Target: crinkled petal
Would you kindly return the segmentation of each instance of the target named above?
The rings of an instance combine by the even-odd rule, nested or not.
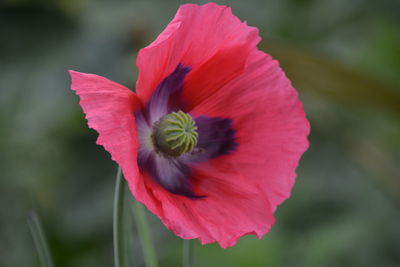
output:
[[[195,114],[213,116],[225,116],[232,119],[236,130],[237,152],[220,159],[220,162],[227,162],[232,170],[246,177],[248,183],[255,183],[267,194],[271,205],[271,210],[275,210],[277,206],[289,197],[296,175],[295,170],[301,156],[308,147],[308,142],[307,138],[310,128],[297,93],[279,66],[278,62],[263,52],[255,50],[250,56],[244,72],[241,76],[227,84],[212,97],[203,102],[192,111]],[[228,177],[229,181],[236,178]]]
[[[254,50],[250,56],[243,74],[227,84],[211,97],[207,98],[192,110],[193,116],[225,117],[233,120],[233,127],[236,131],[236,141],[238,145],[235,152],[192,166],[193,173],[191,179],[194,191],[207,197],[196,201],[178,197],[172,197],[157,186],[152,188],[154,196],[162,205],[161,218],[167,227],[183,238],[198,238],[203,243],[217,242],[223,247],[233,246],[241,235],[254,234],[261,238],[270,228],[274,222],[273,213],[278,205],[288,197],[295,180],[295,171],[300,157],[308,146],[307,136],[309,132],[309,125],[296,92],[275,60],[261,51]]]
[[[239,55],[248,53],[260,40],[257,29],[241,22],[238,18],[233,15],[230,8],[225,6],[219,6],[214,3],[209,3],[201,6],[190,4],[185,4],[180,7],[175,17],[167,27],[158,37],[154,42],[147,47],[140,50],[138,55],[137,62],[139,73],[136,89],[139,96],[145,104],[149,100],[153,91],[161,81],[175,69],[177,65],[181,63],[192,68],[193,72],[204,63],[211,59],[217,53],[231,48],[232,47],[242,46],[243,51],[230,60],[237,61],[242,60]],[[241,65],[234,65],[226,70],[231,73],[233,68],[237,68]]]
[[[231,168],[231,164],[224,164],[213,160],[192,169],[194,172],[191,178],[192,183],[197,193],[206,197],[194,200],[183,196],[171,196],[171,194],[166,194],[162,188],[157,185],[151,185],[154,196],[162,205],[162,213],[159,215],[165,225],[172,231],[179,236],[186,239],[198,238],[202,244],[218,242],[220,246],[224,248],[235,245],[240,237],[247,234],[254,234],[261,238],[270,228],[274,221],[270,204],[267,195],[258,187],[256,183],[246,183],[248,177],[244,176],[236,170]]]
[[[134,111],[141,106],[140,102],[134,93],[127,88],[121,85],[102,77],[96,75],[70,71],[70,75],[72,79],[71,89],[75,91],[80,98],[80,104],[86,116],[89,127],[94,129],[98,132],[99,136],[97,140],[97,144],[102,145],[111,155],[113,160],[117,162],[122,169],[125,178],[128,182],[131,190],[137,199],[148,204],[148,208],[155,212],[159,212],[157,206],[154,201],[150,200],[148,190],[145,186],[142,174],[139,171],[137,164],[137,156],[139,147],[136,130]]]
[[[233,120],[233,128],[236,132],[237,149],[229,154],[201,163],[191,165],[192,173],[190,179],[195,193],[206,196],[202,199],[193,200],[185,197],[172,195],[151,180],[146,180],[155,202],[161,203],[158,215],[167,227],[183,238],[198,238],[203,243],[218,242],[222,247],[233,246],[241,235],[254,234],[260,237],[266,233],[274,222],[273,213],[278,205],[288,197],[295,180],[295,172],[300,156],[308,146],[307,138],[309,126],[296,92],[276,62],[271,57],[255,49],[259,39],[257,30],[239,21],[227,7],[221,7],[211,3],[203,6],[183,5],[174,19],[156,41],[139,53],[137,64],[139,68],[139,78],[137,85],[139,96],[144,102],[148,101],[155,87],[180,63],[193,68],[185,81],[184,98],[188,110],[195,117],[204,115],[213,118],[224,118]]]
[[[195,69],[189,74],[185,84],[183,95],[185,105],[185,110],[189,111],[198,105],[208,97],[212,97],[214,93],[221,89],[222,87],[242,73],[251,48],[246,42],[242,44],[236,45],[219,51],[207,61],[199,67]]]

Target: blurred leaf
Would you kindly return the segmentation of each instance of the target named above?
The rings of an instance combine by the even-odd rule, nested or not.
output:
[[[53,267],[53,262],[50,254],[49,249],[44,231],[39,218],[37,214],[33,211],[28,218],[28,223],[36,248],[38,252],[41,266],[46,267]]]
[[[146,215],[144,206],[140,203],[134,199],[132,206],[132,210],[134,217],[138,235],[139,235],[144,255],[145,262],[147,267],[158,267],[158,261],[155,250],[151,233]]]
[[[275,58],[279,60],[288,77],[292,80],[294,86],[302,92],[315,95],[351,105],[378,108],[398,112],[400,112],[400,90],[373,78],[354,72],[342,65],[321,55],[315,54],[302,49],[292,47],[278,43],[271,42],[264,49]]]

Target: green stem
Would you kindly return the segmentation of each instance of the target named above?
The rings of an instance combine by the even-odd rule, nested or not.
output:
[[[46,267],[53,267],[53,263],[46,240],[45,234],[42,227],[40,220],[38,216],[35,212],[32,212],[28,218],[28,225],[30,230],[38,253],[41,266]]]
[[[124,180],[122,174],[121,168],[118,169],[116,180],[115,192],[114,199],[113,222],[113,231],[114,253],[114,261],[115,267],[123,267],[125,264],[124,251],[123,224],[124,195]]]
[[[193,249],[191,240],[183,240],[183,251],[182,266],[185,267],[191,267],[192,265],[192,259]]]
[[[137,231],[140,238],[144,254],[146,265],[148,267],[157,267],[158,265],[157,259],[148,224],[145,212],[143,205],[136,201],[134,201],[132,210],[134,215],[135,222],[137,226]]]

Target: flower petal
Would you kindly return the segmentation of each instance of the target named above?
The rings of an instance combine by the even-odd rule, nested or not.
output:
[[[210,97],[230,81],[240,75],[243,72],[251,47],[246,43],[241,44],[226,48],[218,52],[206,62],[191,72],[186,80],[183,95],[186,111],[189,111],[207,98]]]
[[[195,188],[203,190],[197,192],[201,195],[205,194],[206,198],[196,199],[192,199],[181,196],[172,197],[159,187],[155,185],[151,186],[154,196],[162,205],[163,212],[159,215],[166,227],[179,236],[187,239],[198,238],[202,244],[217,242],[224,248],[234,245],[241,236],[248,234],[254,234],[261,238],[270,228],[274,221],[267,195],[254,184],[245,182],[247,178],[235,170],[231,170],[231,164],[224,166],[220,164],[215,165],[217,161],[213,160],[195,168],[191,179]]]
[[[101,145],[107,150],[122,169],[125,178],[128,182],[131,190],[135,197],[142,202],[146,202],[149,209],[156,213],[159,212],[153,200],[150,200],[148,190],[145,186],[143,178],[137,166],[137,156],[139,147],[136,130],[134,111],[140,107],[141,103],[137,97],[132,91],[125,87],[100,76],[72,71],[69,71],[72,79],[71,89],[75,91],[80,98],[80,104],[86,116],[89,127],[94,129],[98,132],[99,136],[97,140],[97,144]]]
[[[233,15],[229,7],[223,6],[219,6],[213,3],[209,3],[202,6],[191,4],[182,5],[179,9],[175,17],[167,27],[152,44],[145,48],[140,50],[137,59],[137,64],[139,71],[139,75],[137,83],[137,92],[143,103],[147,103],[153,91],[160,82],[175,69],[179,63],[189,66],[194,71],[200,66],[219,52],[232,47],[244,45],[248,48],[242,51],[250,51],[260,40],[257,29],[248,26]],[[239,60],[238,54],[233,60]],[[234,64],[232,67],[237,68]]]
[[[192,174],[190,178],[195,192],[207,198],[194,200],[179,196],[173,197],[157,186],[151,186],[154,197],[162,204],[159,216],[167,227],[183,238],[198,238],[203,243],[218,242],[222,247],[233,246],[241,235],[254,234],[260,238],[268,231],[274,222],[273,213],[278,205],[288,197],[295,180],[295,171],[300,157],[308,146],[307,136],[309,132],[309,126],[297,94],[275,60],[261,51],[255,50],[250,55],[243,74],[233,80],[195,107],[191,112],[195,116],[205,115],[209,117],[226,117],[232,119],[238,145],[235,152],[198,164],[192,165]]]
[[[192,111],[193,114],[212,116],[225,116],[233,120],[236,132],[238,145],[237,152],[220,159],[222,163],[224,161],[231,163],[231,168],[240,174],[247,177],[247,182],[260,185],[265,194],[267,194],[271,205],[271,210],[275,210],[278,205],[288,198],[296,176],[295,170],[301,156],[308,147],[308,142],[307,138],[310,128],[297,93],[279,66],[278,62],[263,52],[255,50],[250,56],[244,72],[241,76],[227,84],[212,97],[203,102]],[[233,176],[228,179],[237,179]]]

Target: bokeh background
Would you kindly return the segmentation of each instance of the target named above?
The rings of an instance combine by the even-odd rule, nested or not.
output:
[[[264,41],[259,47],[277,58],[299,92],[312,127],[310,148],[305,154],[298,169],[298,179],[291,197],[276,212],[276,225],[261,241],[252,236],[242,238],[236,246],[223,251],[217,244],[202,246],[195,241],[195,266],[400,266],[400,0],[248,0],[215,2],[230,5],[237,16],[259,29]],[[49,242],[56,266],[65,267],[112,266],[112,210],[116,165],[102,148],[95,145],[96,133],[88,129],[76,97],[69,87],[68,69],[99,74],[134,89],[137,75],[135,60],[138,50],[151,42],[172,18],[182,1],[162,0],[36,0],[1,0],[0,8],[0,267],[39,266],[35,248],[26,223],[28,213],[34,209],[40,214]],[[148,213],[153,238],[161,266],[180,266],[182,241],[167,230],[156,217]],[[133,266],[144,266],[141,248],[131,216],[127,216],[126,231],[129,259]]]

